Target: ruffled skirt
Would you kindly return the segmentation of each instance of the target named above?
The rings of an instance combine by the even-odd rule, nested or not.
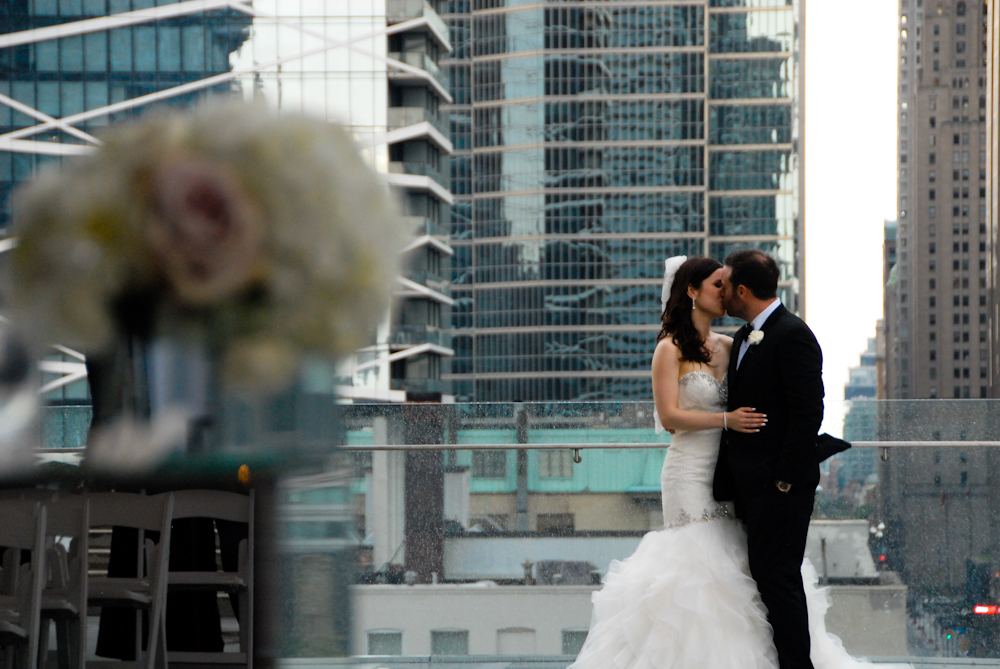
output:
[[[718,669],[777,669],[778,663],[766,614],[755,583],[749,573],[745,534],[737,522],[730,519],[721,519],[647,533],[634,554],[623,561],[612,561],[603,588],[592,596],[593,612],[589,636],[571,669],[689,669],[697,666]],[[828,588],[817,588],[816,570],[806,561],[802,568],[809,612],[813,662],[816,669],[855,669],[875,666],[849,656],[839,638],[825,631],[825,614],[830,605]]]

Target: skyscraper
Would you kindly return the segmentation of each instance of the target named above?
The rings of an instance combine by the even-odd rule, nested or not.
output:
[[[957,0],[899,0],[898,208],[895,247],[897,264],[889,274],[886,290],[886,396],[890,399],[952,399],[985,398],[995,395],[991,360],[997,321],[990,305],[994,259],[993,238],[986,211],[987,170],[986,155],[988,2]],[[988,448],[895,449],[880,465],[876,515],[886,526],[890,564],[915,591],[964,597],[968,572],[967,560],[995,551],[1000,538],[991,517],[1000,502],[997,492],[998,455]],[[997,430],[987,403],[924,402],[901,405],[888,403],[879,410],[882,438],[924,440],[991,439]]]
[[[802,129],[803,3],[789,0],[713,0],[653,5],[593,2],[522,5],[497,0],[450,0],[438,8],[449,23],[455,50],[448,62],[454,103],[448,107],[456,150],[452,163],[452,243],[454,247],[452,340],[457,355],[450,376],[459,398],[478,400],[650,399],[649,364],[659,323],[663,259],[679,254],[723,257],[733,249],[751,245],[774,254],[781,267],[780,297],[791,309],[803,313]]]
[[[992,386],[989,294],[990,283],[991,241],[986,222],[986,2],[900,0],[900,18],[898,236],[898,360],[888,379],[891,398],[988,398]]]
[[[345,124],[365,150],[371,165],[383,173],[397,195],[414,240],[404,251],[406,270],[398,280],[399,303],[369,349],[360,353],[354,388],[341,388],[348,396],[402,400],[407,392],[426,399],[449,394],[449,384],[439,379],[452,352],[440,319],[447,319],[452,302],[447,289],[451,250],[446,229],[451,199],[446,175],[451,144],[439,114],[440,103],[450,100],[446,79],[436,62],[450,47],[445,24],[431,7],[420,0],[373,0],[367,3],[320,3],[307,6],[278,2],[177,2],[145,0],[0,0],[0,189],[0,234],[11,220],[11,192],[18,182],[31,178],[41,163],[88,152],[98,142],[90,133],[159,104],[188,105],[208,94],[258,99],[282,112],[300,113]],[[46,382],[54,386],[52,402],[86,403],[86,382],[66,371],[82,362],[63,356]],[[60,373],[67,381],[68,389],[59,386]]]

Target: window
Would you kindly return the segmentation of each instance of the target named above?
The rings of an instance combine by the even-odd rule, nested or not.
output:
[[[562,654],[569,656],[577,656],[582,648],[588,635],[588,630],[584,629],[576,629],[572,630],[562,630]]]
[[[539,478],[572,478],[573,474],[573,453],[569,450],[540,450],[537,452],[539,464]]]
[[[932,116],[929,119],[929,123],[931,128],[935,128],[936,126],[936,117]]]
[[[936,325],[936,314],[931,313],[929,316],[929,325],[933,326]]]
[[[497,655],[533,655],[537,653],[536,644],[536,634],[534,629],[528,628],[506,628],[497,630]]]
[[[472,455],[472,476],[475,478],[506,478],[506,468],[507,455],[506,451],[498,450],[475,450]]]
[[[929,287],[932,291],[936,289],[936,279],[930,279],[929,282]]]
[[[987,367],[981,367],[980,370],[980,378],[984,378],[983,379],[987,378],[987,375],[988,371]]]
[[[957,134],[953,134],[953,144],[955,145],[959,145],[960,143],[960,134],[955,133]]]
[[[956,6],[956,14],[959,16],[965,16],[967,7],[965,2],[958,2]]]
[[[966,34],[966,24],[964,23],[960,23],[956,24],[956,34],[958,35],[962,35]]]
[[[929,153],[929,163],[933,165],[934,164],[936,163],[936,155],[934,152],[930,152],[932,153]]]
[[[935,200],[936,198],[936,193],[935,189],[930,189],[928,195],[929,199],[931,200]]]
[[[468,638],[469,634],[467,630],[433,630],[431,633],[431,655],[465,656],[469,654],[469,649]]]
[[[367,651],[369,655],[402,656],[402,631],[369,631],[367,634]]]
[[[936,361],[937,357],[936,356],[936,349],[931,349],[929,352],[929,357],[930,361]]]
[[[933,184],[936,180],[936,172],[932,170],[932,171],[929,172],[929,181]]]
[[[929,245],[929,254],[930,252],[932,254],[936,252],[936,244],[932,241]]]

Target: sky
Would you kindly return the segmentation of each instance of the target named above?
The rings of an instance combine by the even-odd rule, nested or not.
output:
[[[897,0],[806,0],[805,191],[806,261],[806,319],[824,349],[824,379],[828,402],[824,430],[838,434],[842,417],[834,400],[842,400],[849,367],[856,366],[869,338],[873,336],[883,308],[882,245],[884,220],[896,218],[896,164]]]

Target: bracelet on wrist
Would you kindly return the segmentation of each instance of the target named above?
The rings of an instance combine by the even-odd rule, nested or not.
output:
[[[723,412],[724,425],[724,429],[728,430],[727,419],[727,413],[725,412]]]

